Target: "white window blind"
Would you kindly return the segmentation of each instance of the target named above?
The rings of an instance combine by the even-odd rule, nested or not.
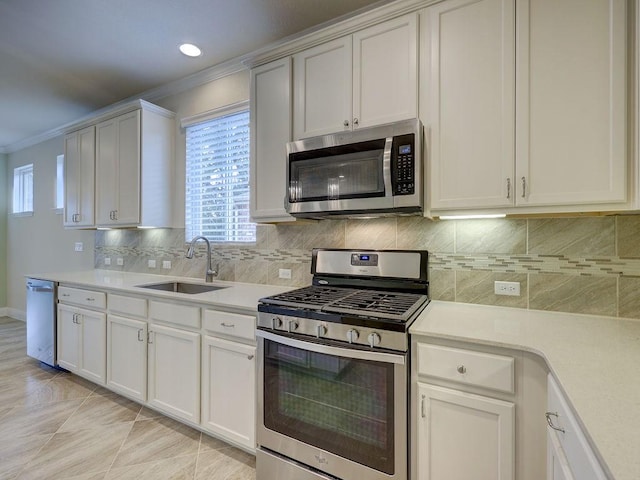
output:
[[[247,109],[242,111],[220,116],[205,122],[187,126],[186,131],[186,170],[185,221],[187,242],[197,235],[202,235],[215,242],[255,242],[255,224],[250,222],[249,207],[249,113]]]
[[[13,201],[12,210],[14,214],[28,213],[33,212],[33,164],[28,164],[14,169],[13,186]]]
[[[64,209],[64,155],[58,155],[56,165],[56,209]]]

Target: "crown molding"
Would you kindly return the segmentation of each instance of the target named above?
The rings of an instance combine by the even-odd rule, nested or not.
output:
[[[237,57],[131,97],[86,115],[76,120],[34,136],[0,147],[0,153],[9,154],[81,128],[95,122],[97,118],[106,119],[134,109],[133,102],[148,101],[156,101],[168,96],[177,94],[230,75],[295,54],[301,51],[405,14],[415,12],[421,8],[437,2],[439,0],[382,0],[375,4],[345,15],[269,44],[253,52]]]

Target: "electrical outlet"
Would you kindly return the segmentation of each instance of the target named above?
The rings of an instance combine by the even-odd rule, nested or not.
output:
[[[106,266],[110,266],[111,264],[111,258],[109,257],[105,257],[104,260],[104,265]]]
[[[279,278],[284,279],[290,279],[292,278],[291,269],[279,269]]]
[[[152,259],[148,260],[148,268],[156,268],[156,261],[155,259]]]
[[[83,250],[83,242],[75,242],[75,252],[82,252]]]
[[[116,259],[116,263],[118,266],[122,266],[124,265],[124,261],[123,258],[119,257]]]
[[[494,281],[494,293],[497,295],[520,296],[520,282],[519,282]]]
[[[165,269],[171,269],[172,265],[171,266],[171,261],[168,261],[166,260],[162,262],[162,268]]]

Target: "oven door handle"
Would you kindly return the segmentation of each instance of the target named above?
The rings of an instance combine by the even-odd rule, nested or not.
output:
[[[347,358],[381,362],[394,364],[405,365],[405,354],[395,354],[347,348],[342,348],[305,341],[283,336],[262,330],[256,330],[256,336],[262,338],[281,344],[307,351]]]

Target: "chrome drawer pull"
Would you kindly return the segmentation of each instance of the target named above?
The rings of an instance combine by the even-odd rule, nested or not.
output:
[[[421,414],[422,418],[424,418],[426,417],[426,413],[425,404],[426,397],[427,396],[423,395],[421,397]]]
[[[86,300],[87,301],[91,302],[95,301],[95,298],[87,297]]]
[[[457,368],[457,372],[461,374],[465,374],[467,370],[465,366],[463,365],[459,365]]]
[[[248,360],[252,360],[254,357],[254,355],[249,355],[247,356]]]
[[[546,412],[545,415],[548,425],[553,429],[560,432],[565,433],[565,429],[558,427],[554,425],[552,420],[551,417],[554,416],[558,419],[558,413],[556,412]]]
[[[223,322],[222,324],[221,322],[221,326],[228,328],[235,328],[235,324],[228,324]]]

